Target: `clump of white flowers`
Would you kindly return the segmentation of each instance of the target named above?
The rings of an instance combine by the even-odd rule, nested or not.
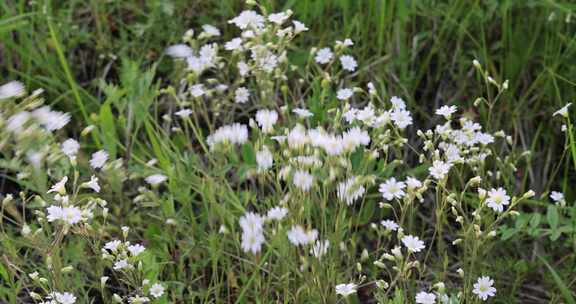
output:
[[[125,277],[129,293],[128,291],[125,296],[114,294],[116,299],[125,300],[129,303],[147,303],[154,299],[162,297],[165,293],[165,287],[159,282],[152,283],[148,278],[141,281],[134,281],[133,276],[136,272],[141,274],[136,277],[141,277],[144,267],[144,257],[146,249],[142,244],[132,243],[126,240],[130,229],[127,227],[122,227],[123,240],[117,239],[106,242],[101,250],[102,259],[109,262],[112,269],[120,274],[117,275]],[[103,277],[100,284],[105,285],[109,277]]]
[[[352,55],[353,41],[348,39],[314,49],[309,53],[314,70],[309,73],[318,80],[322,106],[304,103],[308,95],[292,101],[286,93],[292,77],[287,47],[306,27],[297,20],[290,24],[291,11],[265,15],[248,9],[228,22],[240,30],[240,35],[220,45],[217,40],[221,31],[210,27],[209,32],[196,38],[185,37],[186,45],[171,46],[166,52],[178,60],[185,59],[189,73],[174,99],[182,109],[194,105],[193,98],[202,98],[205,106],[193,108],[190,113],[199,113],[190,126],[194,129],[209,120],[222,121],[222,126],[211,131],[205,140],[211,151],[226,152],[224,160],[217,154],[206,155],[215,165],[224,166],[231,162],[238,166],[238,177],[253,181],[262,191],[255,191],[260,199],[272,199],[281,205],[265,211],[266,206],[256,202],[251,203],[254,211],[244,213],[239,220],[242,229],[240,247],[246,254],[259,255],[265,242],[270,246],[275,246],[275,238],[285,234],[290,244],[307,250],[297,251],[302,260],[300,271],[313,267],[306,259],[309,254],[319,259],[327,253],[331,243],[330,234],[340,230],[344,218],[350,218],[350,224],[359,216],[356,212],[376,206],[392,211],[394,218],[381,219],[381,237],[385,239],[385,253],[375,261],[375,266],[386,268],[385,263],[392,262],[401,280],[409,280],[415,272],[427,271],[420,260],[426,250],[446,250],[446,246],[479,246],[496,236],[497,223],[517,212],[513,210],[521,200],[531,197],[531,191],[519,196],[513,196],[514,190],[505,188],[495,162],[506,162],[513,172],[516,167],[511,159],[495,153],[494,144],[510,144],[510,139],[501,131],[492,133],[484,131],[481,125],[464,116],[458,117],[457,105],[444,105],[434,111],[442,120],[429,130],[412,130],[414,121],[406,101],[395,95],[384,97],[373,83],[368,83],[365,90],[352,80],[360,65]],[[413,225],[414,214],[420,207],[435,224],[433,234],[418,235]],[[438,283],[435,294],[422,291],[415,296],[416,303],[434,303],[448,299],[444,283]],[[445,244],[442,226],[449,222],[460,230],[452,244]],[[205,73],[206,69],[233,73],[237,80],[232,83]],[[335,293],[345,296],[354,295],[358,286],[354,284],[339,284]],[[351,237],[352,230],[338,235],[340,251],[347,252],[346,236]],[[341,210],[334,219],[309,215],[327,210]],[[243,109],[248,116],[223,115],[224,109]],[[287,227],[280,223],[269,228],[265,224],[280,219],[293,223]],[[283,199],[263,190],[270,188],[283,194]],[[419,164],[404,162],[412,152]],[[417,142],[408,144],[410,132],[416,133]],[[365,260],[369,253],[364,249],[360,258]],[[206,108],[213,109],[217,114],[206,112]],[[384,200],[374,204],[374,197]],[[242,154],[243,165],[236,156]],[[559,196],[555,194],[552,199],[560,201]],[[498,84],[503,91],[507,84]],[[248,119],[248,126],[239,122]],[[223,58],[235,58],[231,63]],[[410,165],[419,166],[417,171]]]
[[[283,301],[332,303],[354,299],[361,302],[367,293],[382,302],[465,303],[496,297],[495,281],[478,269],[478,261],[488,256],[505,220],[518,215],[519,204],[535,195],[533,191],[520,192],[517,180],[520,159],[511,148],[513,137],[480,125],[455,104],[443,105],[431,112],[437,124],[421,131],[409,105],[414,101],[407,94],[382,90],[377,83],[363,83],[355,77],[365,70],[353,55],[354,42],[349,38],[310,49],[305,65],[290,61],[296,39],[309,29],[302,22],[292,19],[293,11],[270,13],[250,0],[252,6],[227,22],[235,35],[231,37],[220,28],[205,23],[198,32],[188,30],[180,43],[166,48],[165,53],[174,59],[178,85],[162,89],[162,137],[156,140],[152,124],[145,128],[151,144],[122,147],[126,152],[151,147],[152,160],[118,156],[119,151],[97,141],[90,143],[81,138],[97,127],[88,125],[77,139],[65,135],[62,129],[70,123],[71,115],[46,106],[39,90],[28,95],[20,81],[0,85],[0,128],[3,168],[37,194],[31,198],[21,193],[21,210],[32,209],[38,223],[30,223],[31,216],[14,208],[14,195],[6,195],[2,203],[18,225],[18,230],[39,252],[46,264],[46,279],[37,272],[28,275],[37,287],[51,292],[29,295],[39,303],[72,304],[83,301],[77,293],[59,291],[64,274],[73,270],[55,250],[76,241],[72,237],[81,236],[97,250],[102,301],[114,303],[163,303],[184,294],[196,297],[196,285],[184,286],[186,282],[169,283],[163,275],[177,273],[171,279],[195,275],[194,285],[211,284],[207,294],[218,284],[230,284],[228,299],[249,303],[251,290]],[[114,227],[129,220],[126,212],[138,212],[139,230],[150,236],[160,227],[168,234],[167,239],[128,241],[129,227]],[[290,286],[303,283],[294,294],[262,289],[267,282],[278,287],[289,279]],[[563,208],[567,203],[563,193],[552,191],[549,199]],[[569,121],[569,103],[553,114]],[[482,75],[502,92],[509,85]],[[441,272],[446,282],[426,282]],[[161,253],[172,259],[165,263],[154,263]],[[212,259],[209,268],[196,258]],[[110,239],[119,230],[123,237]],[[122,187],[126,180],[136,187]],[[185,225],[185,236],[178,230]]]

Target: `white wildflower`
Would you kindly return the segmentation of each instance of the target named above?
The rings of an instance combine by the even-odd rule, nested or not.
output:
[[[250,94],[247,88],[243,87],[240,87],[236,89],[234,98],[236,103],[243,103],[241,104],[248,102],[250,95]]]
[[[423,291],[417,294],[415,298],[417,304],[435,304],[436,302],[436,295],[432,293],[428,293]]]
[[[429,168],[430,175],[431,175],[438,180],[442,179],[448,174],[450,169],[452,165],[439,160],[434,160],[433,163],[432,167]]]
[[[26,92],[25,87],[21,82],[17,81],[11,81],[9,82],[4,84],[0,86],[0,100],[5,99],[24,96]]]
[[[448,120],[451,119],[451,115],[457,111],[457,107],[453,105],[451,106],[447,106],[445,105],[438,109],[437,109],[435,113],[442,116]]]
[[[287,209],[283,207],[275,207],[271,209],[267,212],[266,219],[270,220],[274,220],[278,221],[284,218],[288,213],[288,209]]]
[[[315,61],[320,64],[324,64],[329,63],[333,56],[332,50],[331,52],[330,48],[322,48],[316,52]]]
[[[335,290],[336,290],[336,294],[341,295],[345,297],[349,297],[348,296],[357,292],[357,285],[353,283],[349,283],[347,284],[342,284],[336,285]]]
[[[422,241],[417,237],[410,235],[405,235],[401,240],[403,244],[408,250],[410,252],[415,252],[415,253],[419,252],[423,249],[425,248],[424,242]]]
[[[355,71],[357,67],[357,63],[355,59],[352,56],[346,55],[340,57],[340,61],[343,69],[348,71],[353,72]]]
[[[131,256],[137,256],[141,254],[141,253],[145,251],[145,247],[140,244],[137,244],[133,245],[129,245],[127,248],[128,251],[130,252]]]
[[[152,186],[156,186],[166,181],[168,177],[162,174],[154,174],[145,178],[145,180],[148,184]]]
[[[348,100],[353,94],[353,90],[349,88],[344,88],[339,90],[338,89],[337,95],[337,99],[342,100]]]
[[[273,166],[273,155],[266,146],[264,148],[256,153],[256,159],[259,171],[265,171],[269,169]]]
[[[182,44],[172,46],[168,47],[165,51],[166,54],[172,57],[179,58],[187,58],[194,55],[193,51],[189,46]]]
[[[235,25],[239,28],[243,30],[250,28],[255,29],[259,29],[263,27],[265,18],[254,11],[251,10],[247,10],[242,12],[237,16],[229,21],[227,22]]]
[[[502,187],[497,188],[499,189],[491,189],[488,193],[488,197],[486,200],[487,205],[491,208],[496,212],[502,212],[504,207],[504,206],[509,204],[510,198]]]
[[[64,154],[72,160],[74,160],[80,148],[80,144],[75,140],[70,138],[70,139],[65,140],[61,145],[61,149]]]
[[[274,110],[270,110],[264,109],[257,112],[255,117],[258,124],[261,128],[263,133],[270,133],[273,131],[273,127],[276,123],[278,119],[278,113]]]
[[[152,285],[149,290],[150,296],[151,294],[154,298],[158,298],[161,297],[164,293],[165,289],[164,288],[161,284],[157,283],[156,283]]]
[[[392,231],[396,231],[399,227],[399,226],[395,221],[389,220],[384,220],[380,222],[385,228],[387,230]]]
[[[102,168],[108,159],[108,154],[105,150],[100,150],[94,153],[93,153],[89,162],[91,167],[95,169]]]
[[[382,193],[383,198],[389,201],[393,200],[395,198],[399,199],[403,197],[405,194],[404,189],[407,185],[403,182],[398,181],[393,177],[382,183],[379,187],[379,192]]]
[[[477,282],[473,285],[473,293],[477,295],[478,297],[484,301],[491,297],[495,295],[497,290],[493,286],[494,282],[491,278],[487,276],[483,276],[483,277],[478,278]]]
[[[303,191],[308,191],[312,187],[313,181],[314,180],[312,175],[305,171],[299,170],[294,173],[293,179],[293,183],[295,186]]]

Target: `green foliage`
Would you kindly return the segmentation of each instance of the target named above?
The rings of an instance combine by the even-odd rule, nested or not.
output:
[[[277,238],[257,263],[246,262],[240,247],[218,232],[221,226],[238,235],[237,218],[254,203],[270,208],[278,203],[259,197],[248,179],[257,162],[255,147],[246,143],[226,164],[215,166],[199,150],[209,126],[190,126],[195,136],[169,136],[160,114],[167,110],[158,104],[172,99],[158,93],[167,82],[179,79],[181,70],[163,55],[165,47],[178,42],[186,30],[207,23],[223,28],[242,6],[241,1],[187,0],[120,1],[15,1],[0,1],[0,68],[4,80],[20,79],[30,88],[46,88],[46,98],[58,110],[72,112],[74,128],[69,128],[67,136],[76,138],[87,124],[95,125],[88,149],[105,149],[113,160],[121,156],[131,173],[129,186],[123,187],[124,172],[110,170],[101,177],[112,188],[108,194],[111,227],[127,223],[140,228],[135,237],[148,240],[144,274],[150,281],[162,277],[171,287],[174,299],[185,298],[191,302],[248,303],[262,295],[262,303],[279,296],[288,304],[304,298],[316,302],[336,302],[332,289],[317,293],[296,284],[315,287],[319,283],[294,272],[300,265],[266,264],[271,257],[286,256],[292,249]],[[538,194],[556,190],[566,193],[566,208],[552,205],[546,197],[527,200],[520,205],[521,214],[500,228],[502,242],[489,249],[522,274],[498,291],[503,302],[522,301],[524,293],[542,301],[574,303],[574,269],[576,246],[576,134],[570,113],[566,133],[560,131],[560,122],[549,118],[556,109],[576,99],[576,20],[576,5],[571,1],[457,1],[269,0],[262,3],[270,12],[288,8],[311,29],[309,34],[297,43],[304,46],[291,54],[295,62],[306,64],[309,45],[328,46],[335,40],[351,36],[361,70],[359,82],[372,81],[385,95],[400,94],[414,111],[416,120],[435,123],[432,110],[443,104],[455,104],[492,131],[505,130],[515,144],[535,154],[525,158],[515,155],[526,170],[517,176],[511,173],[504,180],[513,180],[520,193],[533,188]],[[21,211],[2,205],[0,241],[0,302],[13,303],[27,301],[26,271],[44,267],[44,261],[31,253],[37,244],[10,239],[20,233],[22,221],[13,216]],[[15,156],[5,155],[2,164],[2,193],[14,192],[20,187],[44,193],[50,183],[45,172],[35,173],[33,182],[17,184],[16,173],[25,163]],[[316,77],[312,82],[306,103],[314,115],[313,126],[325,124],[335,119],[325,108],[338,102]],[[379,179],[393,176],[398,164],[373,160],[359,151],[351,157],[354,174],[372,173]],[[500,93],[476,73],[469,63],[476,58],[498,82],[510,79],[509,89],[488,107],[472,107],[477,95],[490,100]],[[86,260],[82,245],[70,246],[64,259],[95,279],[105,274],[105,264]],[[136,180],[157,172],[145,163],[155,157],[160,171],[168,177],[167,191],[139,193]],[[373,199],[345,226],[360,230],[384,214]],[[335,267],[317,275],[330,287],[349,277]],[[379,298],[381,303],[407,303],[407,293],[398,291]],[[494,271],[494,277],[510,277],[509,269],[496,267],[488,261],[476,267]],[[324,221],[345,221],[345,214],[326,211]],[[428,170],[422,165],[402,174],[417,176]],[[284,276],[271,279],[263,269],[271,269]],[[523,289],[517,286],[538,281],[536,289]],[[101,236],[107,239],[120,232],[106,229]],[[345,262],[356,258],[343,254],[332,259]],[[81,274],[76,274],[66,286],[82,282]],[[134,207],[131,198],[142,194],[142,204]],[[351,252],[360,251],[359,240],[353,240]],[[99,286],[86,286],[86,299]],[[302,210],[303,217],[311,216],[312,210]],[[177,225],[165,224],[168,219],[176,221]],[[535,259],[528,251],[543,255]],[[379,272],[373,265],[366,272]],[[78,158],[86,163],[88,154]],[[269,286],[268,281],[284,283]],[[26,270],[16,267],[28,263]],[[458,303],[454,295],[449,303]]]

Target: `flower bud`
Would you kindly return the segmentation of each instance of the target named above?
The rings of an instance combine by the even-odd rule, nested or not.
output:
[[[464,276],[464,272],[462,268],[458,268],[456,271],[459,276],[463,278]]]
[[[376,282],[376,286],[380,289],[386,289],[390,286],[389,285],[386,281],[382,280],[377,280]]]

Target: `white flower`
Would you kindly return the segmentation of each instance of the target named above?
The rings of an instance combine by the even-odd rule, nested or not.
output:
[[[380,223],[387,229],[385,230],[396,231],[399,227],[399,225],[395,222],[391,220],[384,220]]]
[[[247,253],[251,252],[254,254],[260,253],[262,245],[264,243],[265,239],[263,234],[261,231],[257,232],[251,231],[244,231],[242,234],[242,239],[241,246],[243,251]]]
[[[308,191],[312,186],[313,182],[313,176],[309,173],[305,171],[299,170],[294,173],[293,180],[293,184],[298,188],[304,191]]]
[[[401,240],[403,244],[408,250],[410,252],[419,252],[423,249],[425,248],[424,242],[422,241],[417,237],[410,235],[405,235]]]
[[[190,92],[192,96],[197,98],[200,97],[205,94],[204,85],[202,84],[197,84],[190,87]]]
[[[367,87],[370,95],[376,95],[377,91],[373,83],[372,82],[368,82]]]
[[[406,104],[402,98],[396,96],[392,96],[394,97],[391,97],[390,101],[392,104],[392,108],[394,111],[401,110],[405,110],[406,108]]]
[[[249,28],[255,29],[259,29],[263,27],[265,18],[254,11],[250,10],[247,10],[242,12],[237,16],[229,21],[227,22],[235,25],[239,28],[243,30]]]
[[[206,24],[202,26],[203,32],[206,37],[209,37],[220,36],[221,34],[220,30],[214,26],[207,24]]]
[[[248,102],[250,95],[249,90],[244,87],[239,87],[235,92],[235,102],[238,103],[244,103]]]
[[[123,259],[114,263],[113,268],[115,270],[120,270],[126,268],[130,266],[127,260],[128,259]]]
[[[214,66],[215,63],[217,59],[218,45],[219,44],[213,43],[209,44],[207,44],[201,47],[199,53],[200,58],[199,59],[203,66],[203,68],[208,68]]]
[[[487,205],[491,208],[496,212],[502,212],[503,210],[503,206],[508,205],[510,200],[510,198],[502,187],[497,188],[499,189],[491,189],[488,193],[488,197],[486,200]]]
[[[0,86],[0,100],[5,99],[17,97],[21,97],[21,96],[25,95],[25,87],[21,82],[17,81],[11,81],[7,83]]]
[[[568,109],[571,105],[573,103],[569,103],[554,113],[553,116],[559,115],[564,117],[567,118],[568,116]]]
[[[73,304],[75,303],[77,298],[71,293],[67,292],[62,293],[58,292],[55,292],[54,294],[54,298],[58,303],[63,304]]]
[[[317,230],[313,229],[307,232],[302,226],[298,225],[294,225],[287,233],[287,237],[292,244],[296,246],[309,244],[314,242],[317,238],[318,234]]]
[[[245,77],[250,73],[250,68],[246,62],[242,61],[241,61],[237,63],[238,73],[239,71],[240,76]]]
[[[242,50],[242,42],[243,42],[241,38],[235,38],[230,41],[226,42],[224,46],[225,49],[231,51],[238,50]]]
[[[423,291],[417,294],[415,299],[417,304],[434,304],[436,301],[436,295],[432,293],[428,293]]]
[[[473,288],[473,293],[477,295],[478,297],[484,301],[488,299],[490,297],[494,296],[497,290],[493,286],[494,282],[491,278],[487,276],[483,276],[483,277],[478,278],[477,282],[473,285],[474,289]]]
[[[216,130],[214,133],[207,137],[207,142],[211,149],[215,147],[216,145],[230,143],[228,144],[239,145],[244,144],[248,139],[248,129],[246,125],[235,123],[235,124],[223,126]]]
[[[85,184],[85,186],[89,188],[98,193],[100,192],[101,188],[99,184],[98,183],[98,179],[96,176],[92,175],[90,181]]]
[[[355,71],[357,67],[357,63],[355,59],[352,56],[346,55],[340,57],[340,61],[343,69],[348,71],[353,72]]]
[[[152,186],[156,186],[162,183],[167,180],[167,176],[160,174],[154,174],[145,178],[145,181]]]
[[[66,207],[62,209],[62,216],[61,220],[70,225],[76,224],[82,220],[82,211],[76,207]]]
[[[271,209],[267,212],[266,219],[271,220],[276,220],[278,221],[284,218],[288,213],[288,209],[287,209],[283,207],[275,207]]]
[[[149,292],[153,297],[157,298],[161,297],[164,293],[164,288],[161,284],[157,283],[155,283],[150,287]]]
[[[119,240],[112,240],[114,241],[110,241],[105,244],[104,248],[113,252],[116,252],[118,249],[122,244],[123,243]]]
[[[555,191],[552,191],[550,195],[550,198],[555,202],[561,202],[565,201],[565,198],[563,193]]]
[[[303,118],[312,117],[313,115],[313,113],[306,109],[298,108],[296,108],[291,111],[296,114],[300,117]]]
[[[262,216],[256,213],[250,212],[248,212],[240,218],[239,223],[241,227],[244,232],[261,232],[263,229],[264,220],[263,220]]]
[[[49,106],[44,106],[35,110],[31,114],[46,130],[51,131],[58,130],[64,127],[70,120],[70,114],[51,110]]]
[[[413,190],[422,187],[422,182],[419,180],[415,178],[409,176],[406,180],[406,183],[408,190]]]
[[[351,39],[347,38],[343,41],[336,40],[336,44],[337,46],[341,46],[348,47],[354,45],[353,41]]]
[[[385,182],[379,185],[379,192],[382,193],[383,198],[389,201],[393,200],[395,198],[399,199],[403,197],[405,193],[403,189],[407,186],[404,182],[396,181],[396,179],[392,177]]]
[[[390,114],[390,118],[395,124],[398,128],[403,129],[412,124],[412,118],[410,112],[405,110],[395,110]]]
[[[23,126],[29,121],[31,117],[30,113],[26,111],[22,111],[22,112],[17,113],[9,117],[6,125],[6,129],[13,132],[19,132],[21,131]]]
[[[433,163],[432,167],[429,168],[429,171],[432,176],[438,180],[442,179],[448,174],[450,169],[452,165],[439,160],[434,160]]]
[[[344,181],[338,184],[337,189],[337,195],[340,200],[344,202],[348,205],[351,205],[355,201],[363,196],[365,192],[365,188],[359,181],[358,177],[353,176]]]
[[[54,221],[59,220],[62,218],[62,214],[63,212],[62,207],[52,205],[52,206],[47,207],[47,213],[48,211],[47,219],[49,222],[53,222]]]
[[[140,244],[137,244],[133,245],[129,245],[127,248],[129,252],[130,252],[132,256],[137,256],[141,254],[141,253],[145,251],[145,247]]]
[[[449,120],[451,117],[451,115],[457,111],[457,107],[453,105],[451,106],[447,106],[445,105],[438,109],[437,109],[435,113],[438,115],[442,115],[443,116],[447,119]]]
[[[193,56],[193,51],[189,46],[182,44],[172,46],[168,47],[165,51],[166,54],[172,57],[179,58],[186,58],[192,56]]]
[[[332,50],[331,52],[330,48],[323,48],[319,50],[318,50],[315,57],[315,61],[320,64],[324,64],[329,63],[333,56]]]
[[[187,118],[192,114],[192,110],[185,108],[186,109],[182,109],[176,112],[175,111],[175,116],[176,115],[182,118]]]
[[[301,124],[297,124],[288,134],[287,138],[289,147],[293,149],[297,149],[302,147],[309,142],[309,139],[306,133],[306,129]]]
[[[307,31],[309,30],[304,23],[301,22],[296,20],[293,20],[295,34],[297,34],[302,32]]]
[[[336,285],[335,290],[336,290],[336,294],[341,295],[345,297],[349,297],[348,296],[357,292],[357,285],[353,283],[349,283],[347,284],[342,284]]]
[[[65,186],[68,180],[68,176],[64,176],[61,180],[52,186],[52,187],[47,193],[55,192],[60,194],[62,195],[66,193],[66,189]]]
[[[259,171],[263,171],[267,170],[272,167],[273,163],[273,155],[266,146],[264,148],[256,153],[256,159]]]
[[[92,154],[91,160],[89,162],[91,167],[95,169],[102,168],[108,159],[108,154],[105,150],[100,150]]]
[[[61,144],[61,149],[64,154],[72,160],[74,160],[80,148],[80,144],[75,140],[70,138],[65,141]]]
[[[317,240],[314,245],[310,250],[310,253],[317,258],[320,259],[328,252],[328,250],[330,243],[328,240]]]
[[[339,90],[338,89],[337,95],[337,99],[342,100],[346,100],[353,96],[353,90],[349,88],[344,88]]]
[[[263,133],[269,133],[273,131],[273,127],[276,123],[278,119],[278,113],[274,110],[270,110],[264,109],[257,112],[255,117],[258,124],[261,128]]]
[[[67,224],[72,225],[77,223],[82,220],[82,212],[78,208],[74,207],[61,207],[52,205],[47,208],[48,215],[47,216],[47,221],[51,222],[59,220]]]
[[[286,11],[288,12],[273,13],[268,16],[268,20],[271,22],[276,24],[279,25],[283,24],[290,16],[291,15],[291,11]]]
[[[348,130],[342,135],[342,142],[344,150],[348,152],[353,152],[359,145],[365,146],[369,146],[371,139],[367,131],[363,130],[358,127],[353,128]]]
[[[263,233],[263,227],[264,219],[258,214],[252,212],[248,212],[240,218],[239,223],[243,231],[242,235],[242,239],[241,246],[243,251],[247,253],[250,252],[256,254],[261,251],[261,247],[265,240]]]

